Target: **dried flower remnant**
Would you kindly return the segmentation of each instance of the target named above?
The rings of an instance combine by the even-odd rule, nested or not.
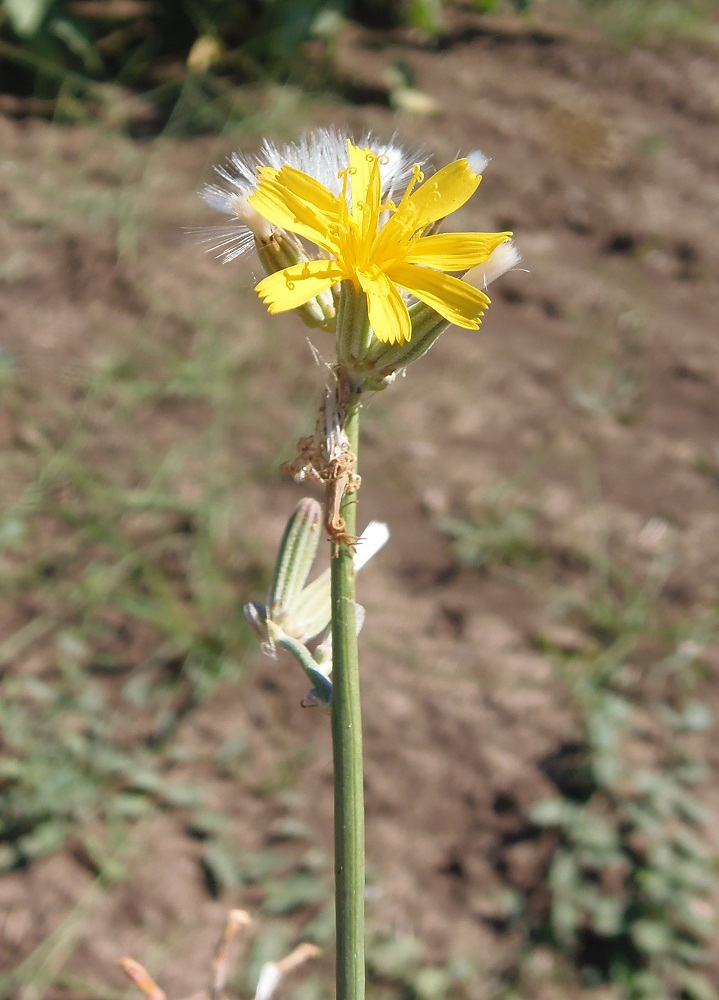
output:
[[[229,915],[212,961],[212,978],[207,990],[193,996],[190,1000],[219,1000],[223,995],[229,968],[228,949],[239,930],[247,929],[252,923],[251,917],[244,910],[232,910]],[[253,1000],[270,1000],[284,977],[290,972],[320,954],[320,949],[310,943],[302,943],[278,962],[266,962],[260,970],[257,986]],[[128,956],[117,963],[125,974],[144,995],[147,1000],[166,1000],[166,995],[140,963]]]
[[[328,537],[335,547],[341,543],[348,544],[353,550],[358,537],[348,534],[342,508],[345,496],[357,492],[361,484],[361,478],[355,471],[356,459],[351,450],[344,426],[349,398],[349,388],[345,379],[326,387],[313,434],[300,438],[297,444],[295,459],[282,464],[281,470],[291,476],[298,483],[309,481],[322,484],[325,489],[325,527]]]

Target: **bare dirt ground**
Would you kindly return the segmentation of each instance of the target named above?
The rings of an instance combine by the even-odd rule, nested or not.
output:
[[[518,940],[502,921],[498,900],[507,886],[531,890],[542,878],[547,843],[527,836],[527,809],[555,792],[540,763],[573,734],[573,708],[548,647],[583,650],[589,638],[562,613],[568,593],[589,600],[599,562],[617,561],[642,588],[660,564],[668,569],[655,603],[658,621],[669,624],[712,617],[719,583],[719,289],[719,130],[719,65],[716,51],[686,42],[622,52],[591,33],[545,23],[536,29],[467,17],[440,51],[425,51],[400,36],[353,34],[341,56],[360,81],[376,79],[400,58],[411,67],[417,88],[437,101],[433,115],[313,102],[274,89],[256,99],[278,140],[329,122],[423,146],[440,165],[461,150],[480,148],[493,158],[478,194],[456,220],[458,228],[513,229],[527,269],[502,280],[480,333],[450,330],[427,358],[365,408],[359,521],[386,520],[393,540],[360,578],[360,599],[368,611],[362,651],[371,922],[418,937],[430,962],[468,954],[493,980],[512,962]],[[28,506],[28,484],[81,433],[75,456],[116,489],[141,490],[180,448],[185,457],[167,472],[168,489],[189,503],[202,494],[209,465],[236,498],[223,512],[214,543],[234,579],[218,615],[231,620],[240,601],[259,596],[285,517],[301,493],[274,470],[311,422],[323,376],[295,322],[265,317],[251,290],[253,264],[222,265],[187,239],[182,226],[212,223],[194,195],[215,162],[236,146],[256,147],[262,129],[256,117],[246,134],[136,142],[108,133],[107,127],[1,121],[2,348],[17,366],[0,421],[3,505],[26,510],[31,532],[26,548],[6,551],[0,613],[5,638],[39,619],[49,624],[30,640],[4,648],[6,669],[51,680],[57,669],[57,621],[82,621],[82,595],[72,587],[102,555],[102,543],[75,545],[82,504],[66,517]],[[53,933],[59,933],[30,996],[109,995],[124,985],[112,962],[128,951],[151,965],[170,992],[185,995],[204,984],[209,953],[228,906],[258,906],[260,888],[246,883],[211,893],[199,863],[204,849],[181,809],[166,809],[139,820],[123,852],[123,876],[107,888],[74,843],[0,879],[0,968],[11,971]],[[330,742],[325,720],[299,707],[307,682],[288,663],[264,661],[253,647],[237,683],[228,678],[180,718],[164,776],[201,789],[207,807],[231,818],[230,842],[241,858],[279,845],[293,864],[327,866],[331,844]],[[459,565],[441,525],[448,518],[531,507],[541,560],[532,569],[496,561],[480,571]],[[103,610],[86,667],[112,709],[128,671],[157,654],[156,628],[120,605]],[[123,513],[123,531],[139,548],[182,533],[181,514]],[[223,346],[228,369],[204,374],[212,387],[180,388],[183,362],[200,358],[208,337]],[[717,707],[719,655],[711,644],[703,652],[706,703]],[[43,555],[63,587],[52,592],[21,575]],[[168,391],[133,395],[127,385],[159,365]],[[140,704],[124,732],[127,743],[148,738],[154,724]],[[49,478],[59,509],[73,485],[71,460]],[[714,781],[700,793],[716,820],[716,742],[705,738]],[[235,767],[218,762],[218,748],[240,738],[244,755]],[[224,414],[216,460],[205,451],[218,411]],[[96,670],[97,649],[115,656],[115,671]],[[318,909],[308,904],[294,918],[299,933]],[[111,369],[115,380],[108,396],[92,395]],[[158,560],[184,559],[169,547]],[[492,995],[479,982],[470,995]]]

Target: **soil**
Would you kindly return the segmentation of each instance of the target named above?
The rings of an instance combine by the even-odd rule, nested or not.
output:
[[[576,711],[548,647],[582,648],[586,637],[560,613],[568,593],[589,600],[597,561],[614,559],[642,586],[666,565],[657,612],[664,623],[700,620],[713,612],[719,583],[719,285],[719,145],[719,61],[709,44],[678,42],[620,50],[586,27],[574,28],[538,13],[533,22],[462,16],[441,48],[427,51],[404,34],[349,32],[338,57],[355,91],[381,80],[401,61],[411,69],[416,90],[432,99],[419,114],[378,103],[350,106],[272,88],[251,98],[280,141],[320,123],[399,136],[406,146],[423,146],[438,164],[477,147],[492,157],[479,193],[455,220],[459,229],[514,230],[525,268],[500,280],[480,333],[450,329],[429,356],[364,408],[359,518],[387,521],[392,543],[361,573],[359,598],[368,615],[361,639],[371,920],[378,926],[416,935],[433,963],[467,954],[497,978],[515,957],[518,939],[503,920],[499,899],[508,887],[531,890],[541,881],[547,860],[547,840],[531,834],[526,815],[533,802],[557,793],[542,763],[576,734]],[[137,350],[138,370],[159,351],[195,357],[197,316],[209,317],[243,378],[244,419],[231,429],[237,480],[243,491],[223,531],[236,553],[237,587],[227,603],[262,596],[247,581],[266,573],[285,518],[302,492],[274,470],[311,423],[323,376],[294,321],[265,318],[251,290],[255,265],[244,260],[223,266],[187,239],[182,226],[213,224],[194,193],[233,146],[257,147],[261,127],[216,137],[131,140],[102,124],[72,126],[2,120],[2,347],[15,360],[21,389],[0,418],[4,463],[2,503],[18,504],[38,453],[63,448],[86,414],[88,387],[102,367]],[[205,984],[208,957],[228,907],[257,903],[252,890],[209,891],[200,863],[203,847],[180,810],[165,810],[137,823],[123,862],[125,877],[105,890],[73,844],[0,879],[0,968],[10,971],[59,929],[53,961],[65,979],[25,990],[24,997],[86,995],[77,978],[119,990],[124,982],[112,962],[127,952],[150,965],[170,995],[186,995]],[[198,786],[209,806],[231,817],[236,850],[250,854],[276,844],[289,817],[305,826],[309,844],[331,857],[331,752],[327,720],[300,707],[307,683],[291,664],[266,660],[253,647],[242,676],[185,713],[176,736],[185,753],[167,766],[167,778]],[[139,403],[123,425],[94,412],[83,453],[128,489],[143,485],[154,460],[206,431],[212,420],[208,400],[179,392],[173,398]],[[503,506],[531,508],[543,558],[539,570],[497,561],[480,570],[460,565],[443,523]],[[127,665],[146,657],[154,636],[137,618],[115,610],[106,623]],[[33,588],[0,596],[6,636],[51,609]],[[11,670],[53,676],[55,647],[46,633],[6,660]],[[73,524],[38,515],[35,538],[73,566]],[[217,764],[217,748],[240,736],[252,763],[239,780]],[[196,452],[172,485],[186,501],[199,495],[204,456]],[[712,708],[719,703],[718,650],[706,647],[703,697]],[[158,526],[140,515],[126,530],[145,541]],[[719,810],[715,780],[700,793],[715,821]],[[714,740],[701,744],[716,779],[719,761]],[[329,354],[328,342],[312,335],[319,352]]]

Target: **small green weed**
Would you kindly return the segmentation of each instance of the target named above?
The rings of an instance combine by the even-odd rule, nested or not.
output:
[[[716,39],[716,5],[710,0],[581,0],[583,5],[612,41],[625,47],[683,37],[706,40],[713,34]]]
[[[5,678],[0,712],[3,752],[0,782],[0,863],[4,869],[28,862],[79,837],[86,855],[95,853],[89,839],[100,822],[111,840],[131,821],[148,812],[151,803],[191,806],[191,799],[158,777],[157,752],[187,713],[225,682],[239,677],[247,640],[234,611],[234,588],[230,567],[219,564],[212,532],[213,501],[188,505],[162,490],[134,491],[118,490],[83,463],[69,459],[52,472],[47,469],[32,512],[4,522],[15,559],[39,540],[32,525],[53,524],[61,531],[61,543],[17,564],[14,575],[4,577],[4,594],[30,592],[47,610],[2,640],[0,655],[8,664],[35,647],[44,665],[40,675],[21,672]],[[15,523],[29,525],[28,533],[12,530]],[[134,732],[142,738],[128,742],[125,734]]]
[[[568,383],[568,395],[573,405],[592,416],[608,418],[625,425],[631,425],[641,416],[644,408],[644,386],[637,362],[641,349],[643,318],[627,311],[608,323],[598,321],[587,328],[586,318],[576,320],[582,332],[580,340],[581,354]]]
[[[604,653],[594,662],[570,660],[565,666],[581,719],[576,740],[545,761],[545,770],[558,789],[560,798],[538,802],[530,814],[532,823],[553,832],[558,841],[548,870],[548,908],[532,918],[529,936],[536,943],[548,944],[577,967],[585,984],[612,984],[626,1000],[712,1000],[716,995],[705,972],[716,927],[710,900],[717,887],[716,863],[705,842],[705,820],[696,789],[707,778],[696,736],[712,725],[711,713],[693,692],[702,672],[701,658],[712,625],[675,630],[672,646],[650,667],[633,664],[646,629],[656,625],[650,603],[638,599],[621,613],[609,602],[594,604],[586,623],[605,641]]]
[[[166,682],[149,699],[150,679],[138,673],[128,675],[120,701],[107,683],[99,683],[102,673],[117,671],[110,663],[95,677],[87,672],[89,646],[77,630],[63,629],[55,637],[56,674],[48,672],[46,676],[8,676],[3,683],[3,696],[0,706],[3,758],[0,768],[0,870],[6,871],[70,844],[87,865],[99,872],[128,834],[128,826],[157,807],[203,808],[199,791],[173,783],[163,776],[153,738],[136,743],[126,735],[138,729],[147,731],[147,710],[155,707],[155,724],[162,734],[176,722],[176,712],[183,707]],[[136,706],[140,681],[142,709]]]
[[[532,566],[541,563],[544,553],[538,537],[536,512],[532,506],[517,499],[517,491],[512,484],[502,484],[493,489],[490,494],[465,517],[446,518],[440,522],[439,528],[453,539],[453,551],[460,565],[483,570],[496,566],[505,567]]]
[[[704,455],[698,458],[695,464],[696,471],[719,485],[719,445],[715,445],[709,452],[708,456]]]
[[[594,367],[575,380],[571,388],[571,398],[577,407],[593,415],[609,416],[624,424],[629,424],[635,421],[641,410],[643,402],[640,379],[636,374],[627,369],[608,363],[599,368]]]

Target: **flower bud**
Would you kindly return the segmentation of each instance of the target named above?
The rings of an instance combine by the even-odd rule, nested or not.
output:
[[[352,381],[361,380],[364,369],[362,363],[367,356],[374,339],[369,322],[366,295],[349,280],[340,282],[339,301],[336,330],[338,363],[348,374]]]
[[[288,521],[281,541],[272,582],[269,589],[267,601],[270,618],[279,623],[295,604],[304,587],[317,551],[322,528],[322,508],[319,502],[311,498],[304,498],[299,503]]]

